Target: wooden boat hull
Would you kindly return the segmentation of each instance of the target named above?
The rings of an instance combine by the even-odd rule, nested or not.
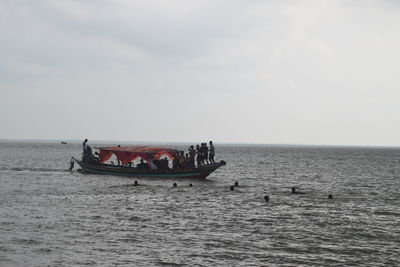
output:
[[[226,164],[223,160],[219,163],[205,165],[198,168],[172,169],[140,169],[129,167],[124,167],[106,164],[95,164],[77,160],[75,159],[85,173],[126,176],[141,177],[168,178],[187,178],[204,179],[220,167]]]

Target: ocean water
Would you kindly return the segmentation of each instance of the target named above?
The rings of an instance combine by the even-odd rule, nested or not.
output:
[[[400,266],[400,149],[239,146],[216,146],[217,160],[227,160],[227,165],[219,169],[206,180],[133,178],[82,174],[68,171],[70,156],[80,157],[82,144],[66,144],[0,143],[0,266],[266,266]],[[228,187],[239,181],[239,186],[232,192]],[[294,185],[301,194],[290,194]],[[271,198],[268,203],[263,200],[267,194]],[[136,179],[141,186],[131,186]],[[328,194],[333,194],[333,199],[328,199]],[[178,188],[171,186],[176,181]]]

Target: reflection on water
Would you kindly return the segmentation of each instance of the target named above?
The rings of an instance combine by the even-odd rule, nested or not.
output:
[[[0,266],[79,266],[83,265],[130,266],[185,265],[290,265],[341,266],[345,265],[372,266],[395,266],[400,264],[398,257],[400,244],[400,192],[399,165],[400,151],[392,149],[309,148],[271,147],[241,147],[217,146],[217,159],[227,160],[227,166],[220,168],[206,180],[154,179],[88,175],[68,171],[70,156],[80,156],[81,144],[28,144],[0,143]],[[294,186],[305,194],[292,194],[290,189]],[[240,182],[233,192],[229,188],[236,181]],[[263,199],[267,194],[271,198],[268,203]],[[139,180],[139,186],[132,186],[135,180]],[[328,200],[328,194],[334,197]]]

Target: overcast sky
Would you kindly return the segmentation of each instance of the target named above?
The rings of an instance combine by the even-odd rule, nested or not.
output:
[[[281,1],[245,1],[221,0],[205,1],[57,0],[0,0],[0,139],[70,139],[193,142],[212,140],[223,142],[282,144],[372,145],[400,146],[400,1]]]

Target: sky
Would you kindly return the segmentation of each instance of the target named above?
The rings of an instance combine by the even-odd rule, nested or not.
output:
[[[228,143],[297,144],[334,145],[400,146],[400,2],[392,0],[280,1],[193,0],[189,1],[123,0],[0,0],[0,139],[74,139],[163,142],[201,142],[211,140]]]

